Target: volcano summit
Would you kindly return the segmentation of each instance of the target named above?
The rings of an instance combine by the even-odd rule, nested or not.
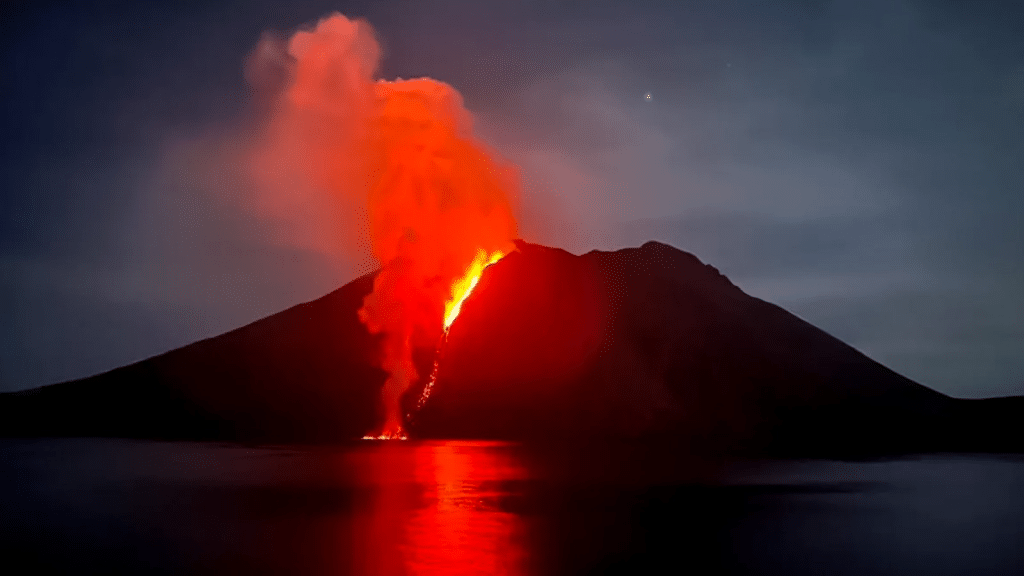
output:
[[[758,455],[877,455],[924,451],[1021,451],[1024,440],[1014,423],[1024,412],[1024,397],[972,400],[953,399],[905,378],[781,308],[748,295],[695,256],[658,242],[611,252],[593,251],[582,256],[517,240],[516,250],[487,268],[438,350],[439,334],[421,334],[413,352],[418,374],[437,373],[429,400],[417,409],[427,378],[422,378],[401,398],[410,435],[421,438],[495,438],[525,440],[560,438],[666,440],[698,452]],[[1,432],[9,436],[102,436],[266,442],[332,442],[358,439],[381,425],[380,392],[387,376],[377,365],[382,336],[370,334],[356,315],[375,280],[368,274],[315,301],[302,304],[230,332],[107,373],[0,397]]]

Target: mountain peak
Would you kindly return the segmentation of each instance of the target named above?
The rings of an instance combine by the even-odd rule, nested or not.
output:
[[[426,378],[403,399],[412,417],[409,429],[420,437],[543,439],[558,437],[674,439],[698,450],[733,453],[826,455],[945,449],[983,449],[991,444],[992,421],[1003,422],[1021,406],[1016,399],[964,404],[904,378],[779,307],[746,295],[712,266],[689,253],[658,241],[610,252],[594,251],[577,256],[563,250],[516,240],[516,251],[487,269],[440,348],[440,334],[421,335],[414,355],[419,375],[429,375],[437,361],[437,379],[425,407],[414,411]],[[368,333],[355,314],[374,284],[368,274],[317,300],[294,307],[244,327],[110,372],[25,393],[0,396],[0,424],[7,434],[84,435],[287,442],[334,441],[358,438],[379,424],[380,394],[386,375],[376,364],[382,339]],[[1019,450],[1019,432],[1005,442]]]

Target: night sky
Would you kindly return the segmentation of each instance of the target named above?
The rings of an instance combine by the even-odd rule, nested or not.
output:
[[[251,122],[256,110],[242,69],[263,31],[289,33],[334,11],[370,20],[385,50],[381,78],[431,76],[457,87],[476,116],[477,134],[522,168],[521,231],[525,239],[582,252],[663,240],[716,266],[748,293],[783,306],[913,380],[956,396],[1024,395],[1024,6],[1017,2],[868,0],[747,2],[452,1],[334,2],[237,1],[229,2],[5,2],[0,17],[0,390],[9,391],[90,375],[234,328],[328,292],[367,270],[367,263],[305,252],[274,242],[266,223],[234,205],[206,169],[210,142]]]

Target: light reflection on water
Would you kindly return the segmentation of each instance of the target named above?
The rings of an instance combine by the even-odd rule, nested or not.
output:
[[[1024,461],[1023,457],[935,456],[876,462],[788,461],[698,463],[664,447],[643,445],[534,447],[482,442],[368,442],[336,447],[260,447],[191,443],[43,439],[0,441],[0,558],[48,574],[319,574],[328,575],[543,574],[637,574],[686,571],[697,573],[859,576],[865,574],[1024,575]]]
[[[354,572],[364,574],[397,575],[526,574],[527,557],[522,517],[500,508],[501,501],[510,495],[508,483],[526,478],[526,470],[510,446],[497,443],[467,442],[433,442],[429,443],[398,443],[368,452],[359,473],[361,481],[375,487],[367,501],[360,504],[357,516]],[[359,528],[365,522],[365,531]]]

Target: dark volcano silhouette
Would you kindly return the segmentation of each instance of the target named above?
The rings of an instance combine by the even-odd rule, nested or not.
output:
[[[423,385],[407,394],[411,433],[418,437],[495,438],[537,440],[560,438],[668,440],[696,451],[767,455],[878,455],[919,451],[1021,451],[1024,437],[1016,423],[1024,411],[1024,397],[968,401],[952,398],[910,381],[781,308],[748,295],[695,256],[653,241],[637,248],[580,255],[518,241],[518,249],[488,269],[461,312],[441,350],[437,382],[424,409],[412,412]],[[0,431],[9,436],[104,436],[261,442],[332,442],[358,438],[379,424],[379,392],[386,375],[374,363],[379,340],[359,323],[356,312],[372,286],[372,276],[362,277],[315,301],[305,303],[233,331],[104,374],[0,397]],[[416,358],[422,375],[430,374],[438,334],[426,335]]]

